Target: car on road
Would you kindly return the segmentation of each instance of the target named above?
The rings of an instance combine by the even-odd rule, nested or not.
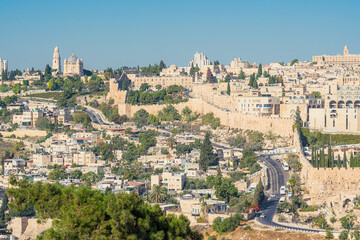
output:
[[[280,193],[281,195],[285,195],[286,193],[286,187],[285,186],[281,186],[280,189]]]
[[[266,216],[263,212],[260,216],[261,218],[265,218]]]
[[[271,198],[275,198],[277,196],[275,194],[271,194],[270,196]]]
[[[280,159],[276,159],[277,162],[280,162]]]

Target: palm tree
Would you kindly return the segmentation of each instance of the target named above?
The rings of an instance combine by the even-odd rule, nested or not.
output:
[[[159,186],[161,185],[154,185],[153,188],[153,190],[150,196],[150,200],[151,202],[160,203],[164,202],[167,197],[167,189],[164,187]]]

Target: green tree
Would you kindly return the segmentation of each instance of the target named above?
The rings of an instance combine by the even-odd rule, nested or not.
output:
[[[50,120],[46,117],[40,117],[36,120],[35,124],[36,128],[37,128],[41,130],[53,130],[55,128],[55,124],[52,124]]]
[[[82,173],[80,170],[74,170],[74,171],[70,173],[70,178],[75,179],[81,179]]]
[[[257,81],[255,77],[255,73],[250,75],[249,86],[253,88],[258,88],[258,86]]]
[[[344,149],[343,160],[343,166],[346,170],[347,168],[347,159],[346,152]]]
[[[334,236],[330,230],[327,230],[326,232],[325,239],[334,239]]]
[[[167,189],[164,187],[159,186],[161,185],[154,185],[152,191],[152,192],[149,197],[151,202],[156,203],[162,203],[166,200],[167,196]]]
[[[142,83],[139,89],[141,92],[144,92],[150,88],[150,85],[147,83]]]
[[[155,86],[158,91],[161,90],[162,86],[162,85],[159,84]]]
[[[55,169],[49,173],[48,178],[51,180],[60,180],[68,178],[68,174],[62,169]]]
[[[207,132],[204,139],[203,143],[200,148],[200,156],[199,161],[200,169],[204,171],[206,171],[208,167],[208,166],[213,165],[216,163],[216,157],[214,153],[213,152],[213,147],[210,140],[210,134],[211,133]]]
[[[351,235],[352,239],[356,240],[360,240],[360,231],[359,230],[355,230],[355,231],[351,233]]]
[[[171,121],[180,120],[181,118],[180,114],[178,112],[174,106],[173,105],[169,105],[165,107],[160,111],[158,112],[158,116],[161,121]]]
[[[239,75],[239,77],[237,78],[241,79],[245,79],[245,74],[241,68]]]
[[[91,171],[89,172],[88,172],[84,174],[83,173],[80,179],[85,182],[86,185],[89,186],[95,183],[98,179],[98,175],[95,173]]]
[[[91,119],[88,113],[82,112],[78,112],[80,113],[75,113],[73,116],[73,118],[74,122],[78,123],[82,123],[83,126],[89,126],[90,122],[91,124]]]
[[[347,215],[341,218],[340,217],[341,226],[350,233],[349,232],[353,227],[355,224],[357,220],[357,217],[354,215]]]
[[[254,199],[255,203],[259,206],[262,204],[265,198],[264,189],[261,179],[260,180],[255,189],[254,194]]]
[[[240,221],[243,220],[243,216],[238,213],[235,214],[235,215],[228,218],[223,219],[223,220],[219,217],[215,218],[213,222],[213,230],[220,234],[221,234],[234,231],[240,224]],[[210,239],[209,237],[208,239]],[[216,237],[215,238],[216,240]]]
[[[148,116],[148,120],[149,124],[153,125],[154,126],[158,126],[160,123],[159,119],[153,114],[151,114]]]
[[[165,67],[166,69],[166,66],[164,62],[162,61],[164,60],[161,60],[159,66],[161,72]]]
[[[138,128],[142,127],[149,124],[148,120],[149,114],[146,110],[142,109],[141,109],[136,112],[135,113],[132,119]]]
[[[348,235],[349,235],[348,231],[345,230],[341,232],[339,236],[339,240],[347,240],[348,239]]]
[[[21,88],[20,84],[15,84],[13,87],[13,91],[15,94],[19,94],[21,92]]]
[[[297,106],[295,114],[295,124],[300,127],[304,126],[303,125],[303,122],[301,116],[301,112],[299,106]]]
[[[290,66],[293,66],[294,64],[299,62],[298,59],[293,59],[290,64]]]
[[[231,82],[228,82],[227,87],[227,92],[226,90],[227,95],[230,95],[231,94],[230,83]]]
[[[178,217],[171,214],[165,215],[158,205],[152,206],[144,202],[142,198],[135,193],[129,194],[123,193],[117,194],[109,193],[106,195],[97,190],[93,190],[88,187],[65,187],[59,184],[44,184],[40,182],[32,183],[25,180],[18,180],[11,176],[11,184],[18,187],[7,190],[10,198],[14,199],[9,206],[11,209],[22,210],[29,205],[33,205],[37,215],[41,220],[49,218],[57,220],[52,222],[52,226],[41,235],[37,236],[40,240],[47,239],[142,239],[146,240],[157,239],[185,239],[200,240],[203,236],[191,230],[188,219],[182,215]]]
[[[258,69],[257,77],[261,77],[262,75],[262,64],[259,64]]]
[[[322,96],[320,92],[316,91],[313,92],[309,95],[313,95],[314,97],[319,99],[323,97]]]

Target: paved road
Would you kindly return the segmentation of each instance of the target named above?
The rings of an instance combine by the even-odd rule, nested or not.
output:
[[[93,122],[96,124],[106,125],[110,125],[109,124],[104,122],[100,115],[94,111],[88,108],[85,108],[84,111],[89,114],[92,121]]]
[[[305,228],[291,227],[284,225],[278,224],[273,222],[273,218],[276,212],[277,207],[281,196],[279,192],[280,192],[280,187],[284,185],[287,180],[283,169],[280,163],[275,161],[275,160],[270,158],[270,155],[261,155],[261,159],[264,159],[264,164],[268,167],[269,171],[270,179],[270,188],[268,192],[276,196],[273,198],[269,198],[261,208],[262,212],[267,216],[263,218],[258,217],[257,219],[260,223],[271,226],[285,228],[295,230],[305,231],[317,233],[318,232],[324,232],[320,230],[314,230]]]

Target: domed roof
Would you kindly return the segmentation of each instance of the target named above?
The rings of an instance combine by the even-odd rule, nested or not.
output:
[[[69,57],[68,62],[75,63],[77,62],[78,58],[73,52],[72,55]]]

